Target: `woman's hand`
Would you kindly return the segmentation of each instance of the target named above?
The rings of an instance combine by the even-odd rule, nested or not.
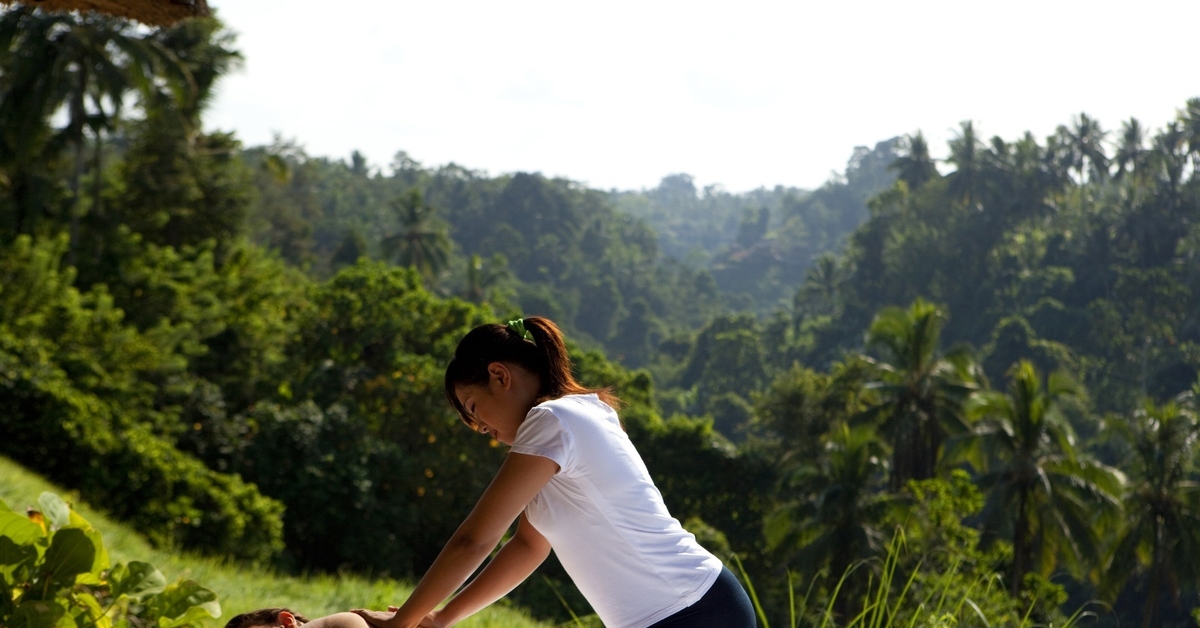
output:
[[[419,624],[419,628],[448,628],[449,625],[439,618],[439,611],[435,610],[427,615]]]
[[[389,606],[387,611],[376,611],[364,609],[354,609],[351,611],[364,619],[368,625],[374,628],[410,628],[410,626],[402,626],[394,622],[398,607],[394,606]]]

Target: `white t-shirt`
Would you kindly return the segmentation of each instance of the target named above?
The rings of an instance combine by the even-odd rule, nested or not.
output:
[[[706,550],[670,515],[639,454],[620,425],[616,412],[594,394],[572,395],[542,403],[531,409],[516,435],[510,451],[549,458],[559,464],[560,470],[524,509],[531,524],[548,540],[559,560],[606,626],[613,628],[644,628],[696,602],[706,593],[723,568],[721,561]]]

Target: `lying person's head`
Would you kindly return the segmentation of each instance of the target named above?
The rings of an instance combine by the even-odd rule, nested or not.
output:
[[[236,615],[226,623],[225,628],[294,628],[310,622],[306,617],[287,608],[265,608]]]
[[[310,620],[304,616],[287,608],[264,608],[234,616],[226,623],[225,628],[298,628],[302,626],[306,628],[370,628],[362,617],[354,613],[348,612],[341,612]]]

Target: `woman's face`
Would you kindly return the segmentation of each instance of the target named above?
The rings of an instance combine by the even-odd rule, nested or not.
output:
[[[455,394],[466,411],[472,427],[478,432],[489,436],[500,442],[512,446],[516,433],[534,402],[529,389],[529,383],[524,379],[530,376],[522,369],[494,362],[489,368],[489,381],[483,385],[462,385],[455,388]],[[534,378],[534,394],[536,394],[536,378]]]

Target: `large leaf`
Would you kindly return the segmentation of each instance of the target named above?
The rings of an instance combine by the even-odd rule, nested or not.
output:
[[[120,564],[113,568],[109,576],[111,591],[115,598],[124,595],[141,600],[148,596],[160,593],[166,588],[167,582],[162,573],[152,565],[139,561],[131,561],[128,565]]]
[[[96,598],[91,593],[76,593],[72,596],[73,600],[69,613],[69,617],[74,620],[75,625],[81,628],[111,628],[112,624],[111,618],[106,614],[104,609]]]
[[[38,555],[37,548],[31,545],[18,545],[9,538],[4,536],[0,536],[0,577],[15,584],[27,580],[28,567],[35,563]],[[11,591],[5,587],[4,592]]]
[[[194,624],[206,619],[220,617],[221,609],[215,593],[191,580],[185,580],[169,586],[161,593],[147,600],[147,614],[151,617],[157,617],[160,628],[178,628],[185,625]]]
[[[53,601],[36,600],[36,601],[23,601],[17,608],[6,624],[7,628],[55,628],[65,613],[65,609]]]
[[[58,531],[54,536],[44,558],[44,568],[52,582],[68,585],[74,584],[76,575],[90,572],[95,564],[97,553],[96,537],[90,536],[82,530],[74,528],[67,528]]]
[[[42,492],[38,499],[38,503],[42,510],[42,514],[49,520],[52,525],[58,528],[62,528],[70,525],[70,508],[58,495],[48,492]]]
[[[44,537],[42,528],[33,522],[29,518],[10,511],[0,511],[0,537],[8,538],[17,545],[30,545]]]

